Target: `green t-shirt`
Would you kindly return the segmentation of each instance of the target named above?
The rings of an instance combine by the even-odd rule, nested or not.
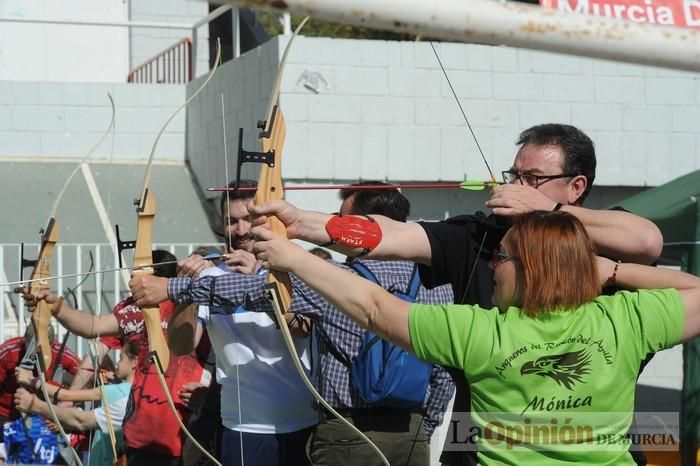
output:
[[[463,369],[472,391],[472,419],[477,428],[452,439],[466,444],[477,439],[480,463],[487,465],[514,464],[577,464],[606,465],[635,464],[628,452],[629,440],[623,436],[629,429],[634,408],[635,387],[641,363],[647,354],[674,346],[681,338],[684,321],[684,306],[678,291],[672,289],[617,293],[612,296],[602,296],[574,310],[549,313],[532,318],[513,307],[504,312],[465,305],[412,305],[409,320],[410,337],[417,356],[431,362]]]

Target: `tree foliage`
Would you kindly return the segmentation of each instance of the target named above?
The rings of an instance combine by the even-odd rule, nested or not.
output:
[[[361,27],[317,19],[312,18],[303,29],[302,34],[308,37],[324,37],[337,38],[360,39],[382,40],[391,41],[412,41],[417,38],[413,35],[393,32]],[[271,37],[282,32],[282,28],[277,14],[266,12],[257,12],[258,19]],[[296,27],[303,18],[299,16],[292,16],[292,30]]]

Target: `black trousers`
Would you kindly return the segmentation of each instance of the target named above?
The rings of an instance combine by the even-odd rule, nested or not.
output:
[[[126,452],[127,462],[128,466],[182,466],[182,461],[181,457],[176,457],[165,455],[155,453],[141,449],[127,447]]]

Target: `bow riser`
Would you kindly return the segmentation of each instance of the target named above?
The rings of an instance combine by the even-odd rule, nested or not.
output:
[[[262,163],[255,199],[256,204],[274,200],[284,199],[284,191],[281,173],[281,164],[282,152],[286,134],[286,126],[284,118],[279,108],[275,107],[272,112],[270,121],[266,124],[266,130],[261,135],[261,145],[263,153],[273,152],[274,160],[272,166]],[[291,281],[288,274],[272,271],[268,275],[268,282],[274,290],[280,302],[282,312],[285,313],[291,305]],[[275,217],[271,217],[268,223],[272,231],[281,236],[287,237],[286,226]]]
[[[51,343],[48,334],[48,328],[52,314],[50,306],[43,300],[37,304],[32,316],[32,324],[37,340],[36,353],[41,357],[44,362],[44,367],[51,367],[52,359]]]
[[[42,280],[51,276],[52,257],[57,243],[59,239],[59,231],[58,224],[52,217],[48,223],[44,234],[42,238],[42,243],[36,265],[31,275],[31,280],[39,280],[31,283],[30,288],[30,294],[35,295],[42,291],[50,291],[49,282]],[[37,344],[36,352],[41,356],[45,367],[51,367],[52,359],[51,344],[48,331],[52,314],[50,305],[41,299],[37,304],[31,318]]]
[[[137,213],[138,217],[137,226],[136,244],[134,250],[133,266],[137,267],[152,264],[152,228],[156,210],[156,200],[152,192],[146,190],[143,194]],[[160,308],[156,307],[142,309],[147,332],[150,351],[155,351],[164,369],[167,369],[169,361],[169,350],[161,326]],[[148,275],[153,275],[153,267],[133,271],[133,276]]]

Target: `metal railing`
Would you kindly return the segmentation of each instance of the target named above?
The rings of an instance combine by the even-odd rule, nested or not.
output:
[[[57,278],[51,285],[51,289],[58,294],[62,294],[71,306],[96,314],[108,314],[114,306],[129,293],[121,279],[121,275],[113,272],[91,274],[81,283],[84,277]],[[118,261],[110,244],[76,244],[64,243],[57,245],[53,259],[52,275],[87,273],[91,268],[96,271],[118,268]],[[13,291],[12,287],[1,287],[0,294],[0,343],[12,337],[24,334],[29,319],[29,315],[20,296]],[[20,244],[14,243],[0,243],[0,280],[3,282],[19,280]],[[153,248],[168,250],[178,258],[184,258],[202,244],[186,243],[170,243],[168,244],[154,244]],[[70,341],[71,348],[82,357],[87,350],[87,341],[81,337]],[[38,254],[39,244],[25,244],[25,257],[32,259]],[[53,321],[54,328],[58,337],[62,339],[67,330]],[[66,292],[67,288],[75,288],[77,284],[81,284],[74,292],[74,298]],[[29,269],[26,269],[24,278],[28,278]]]
[[[191,38],[184,38],[172,46],[164,50],[130,71],[127,79],[128,83],[168,83],[183,84],[189,82],[196,76],[198,37],[198,29],[229,11],[233,9],[231,5],[224,5],[217,8],[198,21],[191,25]],[[235,8],[233,21],[234,27],[234,58],[239,55],[238,25],[237,10]],[[180,53],[173,52],[182,50],[184,45],[187,49],[186,58]],[[173,68],[174,57],[179,60],[177,67]],[[171,75],[175,75],[176,80],[172,80]]]
[[[0,15],[0,23],[5,22],[21,24],[50,24],[74,26],[89,26],[135,28],[160,29],[185,29],[191,31],[191,38],[185,38],[130,71],[127,79],[129,83],[156,82],[186,83],[197,76],[198,29],[227,12],[233,9],[233,41],[234,59],[240,55],[240,44],[238,18],[238,9],[227,4],[220,6],[201,19],[192,24],[136,21],[91,21],[44,18],[25,18]],[[174,48],[181,46],[183,42],[187,42],[186,65],[178,68],[180,78],[176,72],[167,73],[169,69],[168,65],[157,65],[155,70],[146,66],[151,62],[166,54]],[[291,16],[287,13],[281,13],[280,20],[285,35],[291,34]],[[175,81],[168,81],[168,79],[180,79]]]
[[[146,61],[129,72],[127,82],[132,83],[154,83],[177,84],[185,84],[193,79],[192,41],[189,37],[185,37],[174,44]]]
[[[178,84],[187,83],[197,76],[198,31],[200,27],[208,24],[222,15],[232,10],[233,37],[232,38],[233,58],[237,58],[240,54],[240,32],[238,10],[230,5],[222,5],[214,10],[191,26],[191,38],[185,38],[130,71],[127,81],[131,83],[174,83]],[[178,79],[173,81],[167,71],[173,72],[169,64],[173,56],[173,49],[181,47],[185,41],[187,45],[187,58],[186,63],[181,63],[180,70],[187,66],[187,80]],[[283,13],[280,17],[280,22],[283,28],[283,34],[291,34],[291,16],[287,13]],[[186,73],[179,72],[178,78]]]

